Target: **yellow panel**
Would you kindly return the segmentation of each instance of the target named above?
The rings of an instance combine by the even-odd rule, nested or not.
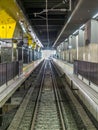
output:
[[[5,10],[0,10],[0,38],[4,39],[2,38],[6,39],[7,38],[10,39],[8,38],[13,38],[13,36],[16,24],[16,22],[8,13],[7,14]]]
[[[17,0],[0,0],[0,11],[5,10],[5,12],[7,12],[14,20],[15,18],[15,22],[16,20],[19,24],[19,21],[24,21],[24,25],[23,23],[25,30],[26,28],[26,32],[28,27],[28,22],[26,20],[22,11],[18,5],[16,1]]]
[[[10,15],[5,12],[5,10],[1,10],[0,13],[0,25],[5,24],[14,23],[15,21]]]
[[[32,36],[28,33],[29,34],[26,34],[28,38],[28,45],[31,46],[33,45],[33,40]]]
[[[32,48],[35,49],[36,49],[36,43],[35,41],[32,45]]]
[[[14,30],[15,30],[16,22],[15,23],[5,24],[0,25],[0,38],[1,38],[4,39],[2,38],[6,39],[7,38],[8,39],[13,38]]]
[[[8,14],[7,14],[5,10],[0,10],[0,38],[5,38],[3,39],[8,38],[12,38],[13,36],[16,24],[16,21]]]
[[[22,19],[22,21],[24,17],[22,12],[16,3],[16,0],[0,0],[0,10],[4,9],[2,10],[4,10],[11,16],[16,20],[19,21],[19,19]]]
[[[33,42],[32,39],[28,39],[29,46],[32,45]]]

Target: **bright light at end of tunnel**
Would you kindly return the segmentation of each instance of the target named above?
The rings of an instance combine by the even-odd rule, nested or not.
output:
[[[52,56],[56,54],[56,50],[43,50],[42,53],[42,58],[47,59],[51,57],[54,57]]]

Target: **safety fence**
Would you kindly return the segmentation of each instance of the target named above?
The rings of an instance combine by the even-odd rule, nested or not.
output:
[[[98,63],[96,63],[84,61],[75,60],[74,63],[74,72],[76,75],[80,75],[88,80],[90,81],[88,82],[92,82],[97,85],[98,85]]]
[[[22,61],[14,61],[16,62],[5,63],[1,63],[0,66],[0,86],[6,83],[6,85],[8,81],[15,78],[15,77],[20,75],[21,74],[23,69],[23,65]]]

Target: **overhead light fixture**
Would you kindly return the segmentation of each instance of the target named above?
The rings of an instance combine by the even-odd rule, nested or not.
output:
[[[26,30],[24,26],[23,21],[19,21],[19,23],[24,33],[26,33]]]
[[[65,41],[66,42],[69,40],[66,38]]]
[[[60,48],[58,51],[61,52]]]
[[[80,29],[84,29],[85,25],[84,23],[80,28]]]
[[[67,47],[70,49],[73,47],[70,45]]]
[[[31,47],[33,46],[28,46],[29,49],[33,48]]]
[[[97,18],[98,17],[98,13],[96,14],[91,18]]]
[[[72,35],[70,35],[69,38],[72,38]]]
[[[77,34],[79,30],[76,30],[73,34],[73,35]]]
[[[37,36],[36,35],[33,29],[31,27],[31,32],[30,33],[33,38],[33,39],[37,44],[38,45],[41,47],[43,47],[42,43],[41,42]]]

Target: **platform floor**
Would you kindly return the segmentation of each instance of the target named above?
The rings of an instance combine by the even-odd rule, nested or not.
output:
[[[30,74],[32,72],[33,72],[34,69],[40,64],[43,59],[39,60],[38,60],[31,63],[27,65],[25,65],[25,67],[23,69],[23,74],[21,74],[18,78],[18,75],[15,79],[8,82],[8,85],[4,85],[0,87],[0,107],[2,107],[5,103],[17,89],[17,88],[21,87],[20,86]]]
[[[91,85],[88,85],[88,81],[86,79],[82,80],[81,76],[79,77],[78,77],[74,74],[73,73],[73,66],[68,63],[57,59],[53,59],[53,60],[66,75],[69,80],[70,81],[72,82],[74,88],[72,89],[74,90],[75,87],[75,91],[77,89],[76,93],[77,93],[80,98],[87,107],[88,109],[93,115],[97,120],[98,122],[98,86],[95,85],[91,83]]]

